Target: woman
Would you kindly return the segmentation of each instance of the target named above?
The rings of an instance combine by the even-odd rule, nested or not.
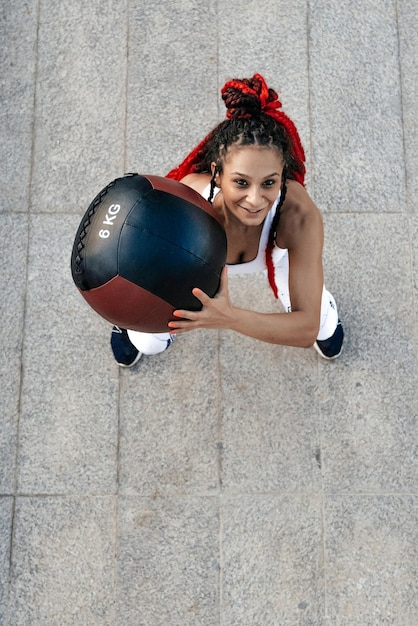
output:
[[[227,233],[227,265],[222,274],[220,290],[213,299],[197,288],[192,292],[203,304],[200,312],[180,310],[174,312],[175,321],[169,323],[170,332],[154,335],[114,328],[111,341],[115,358],[121,366],[133,366],[143,354],[155,354],[167,349],[176,335],[198,328],[229,329],[265,342],[298,347],[314,347],[325,359],[335,359],[341,352],[344,335],[334,298],[323,286],[322,250],[323,246],[323,225],[320,213],[304,188],[305,155],[294,123],[282,111],[276,92],[267,86],[262,76],[256,73],[251,79],[233,80],[226,83],[221,92],[227,109],[227,119],[210,132],[179,166],[167,175],[190,186],[213,203]],[[265,314],[238,308],[231,303],[228,291],[228,275],[266,271],[275,296],[280,298],[286,312]]]

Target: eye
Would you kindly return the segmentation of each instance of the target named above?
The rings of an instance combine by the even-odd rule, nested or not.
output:
[[[241,187],[247,186],[247,181],[243,179],[238,179],[234,180],[234,182],[235,184]]]
[[[273,179],[269,179],[265,181],[264,180],[263,186],[266,187],[270,187],[276,184],[277,181]]]

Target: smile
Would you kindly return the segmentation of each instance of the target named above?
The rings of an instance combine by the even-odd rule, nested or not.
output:
[[[239,205],[242,209],[251,214],[257,214],[266,210],[267,207],[265,207],[261,209],[255,210],[247,208],[241,205]]]

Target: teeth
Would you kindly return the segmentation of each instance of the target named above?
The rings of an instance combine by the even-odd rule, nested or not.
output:
[[[240,205],[239,206],[247,212],[251,214],[256,214],[262,211],[264,210],[262,209],[256,210],[252,210],[247,208]]]

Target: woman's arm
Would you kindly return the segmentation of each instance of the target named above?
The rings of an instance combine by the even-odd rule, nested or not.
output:
[[[193,294],[202,302],[202,310],[197,312],[178,310],[173,314],[180,319],[169,323],[170,330],[174,333],[180,333],[199,328],[229,329],[265,342],[300,347],[311,347],[316,338],[319,328],[321,299],[323,284],[322,258],[323,230],[321,215],[303,187],[294,181],[289,181],[286,200],[282,208],[280,223],[280,230],[277,242],[280,247],[289,249],[289,286],[292,309],[292,313],[276,313],[266,314],[236,307],[231,303],[228,290],[227,269],[222,272],[220,291],[213,299],[199,289],[194,289]]]

